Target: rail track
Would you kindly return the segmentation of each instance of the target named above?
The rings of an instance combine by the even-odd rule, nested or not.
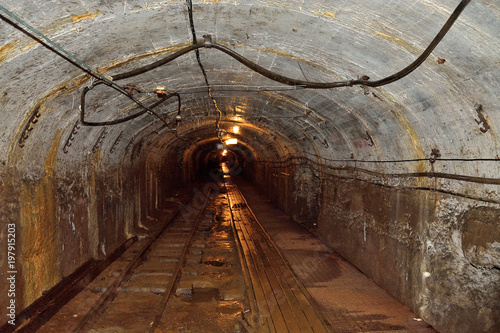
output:
[[[226,166],[223,182],[211,187],[216,190],[192,200],[175,214],[163,228],[154,235],[137,242],[44,325],[38,331],[43,333],[56,332],[257,332],[330,332],[314,303],[253,213],[236,185],[231,182]]]
[[[156,236],[152,237],[122,271],[111,286],[104,292],[81,320],[73,332],[97,331],[102,327],[109,327],[111,323],[115,322],[118,328],[123,320],[124,307],[129,308],[133,303],[136,311],[141,313],[134,322],[133,329],[139,332],[155,332],[159,326],[166,304],[172,295],[182,267],[186,264],[189,251],[192,247],[196,247],[196,235],[203,230],[204,224],[203,220],[207,205],[210,199],[210,192],[199,207],[191,203],[179,211]],[[207,222],[211,224],[211,218]]]

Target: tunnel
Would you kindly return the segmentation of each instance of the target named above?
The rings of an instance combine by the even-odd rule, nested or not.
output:
[[[500,2],[491,0],[318,1],[200,0],[135,1],[87,0],[57,2],[36,0],[0,1],[0,237],[1,241],[0,326],[8,325],[11,301],[15,302],[17,315],[89,261],[103,261],[134,236],[143,237],[158,221],[164,204],[202,187],[205,181],[221,177],[220,163],[226,162],[231,174],[253,183],[272,203],[440,332],[496,332],[500,331],[500,151],[497,135],[500,124]]]

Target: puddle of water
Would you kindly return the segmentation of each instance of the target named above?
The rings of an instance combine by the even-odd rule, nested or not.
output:
[[[217,288],[193,288],[193,290],[192,294],[188,295],[183,295],[181,296],[181,300],[188,302],[205,302],[218,301],[220,298],[220,290]]]
[[[217,267],[220,267],[224,265],[224,263],[225,262],[216,260],[212,260],[210,261],[204,261],[204,264]]]

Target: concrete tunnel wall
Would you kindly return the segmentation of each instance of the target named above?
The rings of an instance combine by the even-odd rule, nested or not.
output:
[[[472,0],[453,27],[424,64],[404,79],[379,88],[350,87],[324,90],[289,88],[261,76],[215,49],[200,49],[200,60],[205,68],[213,99],[208,95],[205,81],[194,51],[148,73],[118,82],[137,86],[144,92],[153,92],[158,85],[180,93],[182,121],[175,126],[176,100],[169,100],[156,110],[169,125],[148,114],[117,126],[85,127],[79,121],[80,92],[91,82],[83,72],[0,20],[0,215],[2,247],[0,254],[0,325],[7,321],[8,284],[6,280],[8,259],[6,242],[9,225],[16,224],[16,300],[18,312],[88,260],[104,258],[134,234],[142,234],[157,221],[165,199],[196,178],[199,151],[218,140],[215,126],[220,115],[219,127],[242,141],[239,149],[252,151],[243,173],[266,191],[270,198],[295,219],[317,233],[330,246],[441,332],[494,332],[500,330],[500,251],[499,148],[498,144],[500,69],[500,8],[497,1]],[[198,40],[210,33],[215,41],[236,51],[263,67],[297,79],[322,82],[353,79],[366,75],[375,80],[392,74],[412,62],[429,43],[460,1],[284,1],[193,1],[193,18]],[[0,1],[6,7],[93,68],[111,76],[142,66],[191,44],[193,38],[185,1],[148,2],[86,1],[57,3],[41,1]],[[101,85],[88,93],[87,120],[106,121],[139,111],[130,100]],[[157,99],[154,93],[133,92],[148,104]],[[230,133],[235,123],[242,127],[238,136]]]

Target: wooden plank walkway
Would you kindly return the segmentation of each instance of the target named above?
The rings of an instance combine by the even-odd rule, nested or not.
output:
[[[263,226],[283,255],[297,277],[307,289],[307,295],[311,295],[328,321],[330,329],[337,333],[380,332],[403,333],[436,333],[433,328],[354,267],[337,254],[318,238],[303,227],[292,220],[272,204],[254,185],[240,178],[232,178],[245,198],[246,202],[254,211],[258,218],[259,223]]]
[[[325,320],[317,310],[313,300],[294,275],[290,268],[260,224],[236,186],[232,185],[229,179],[226,185],[228,192],[228,197],[238,238],[240,242],[249,272],[261,323],[264,331],[275,332],[330,332]]]

